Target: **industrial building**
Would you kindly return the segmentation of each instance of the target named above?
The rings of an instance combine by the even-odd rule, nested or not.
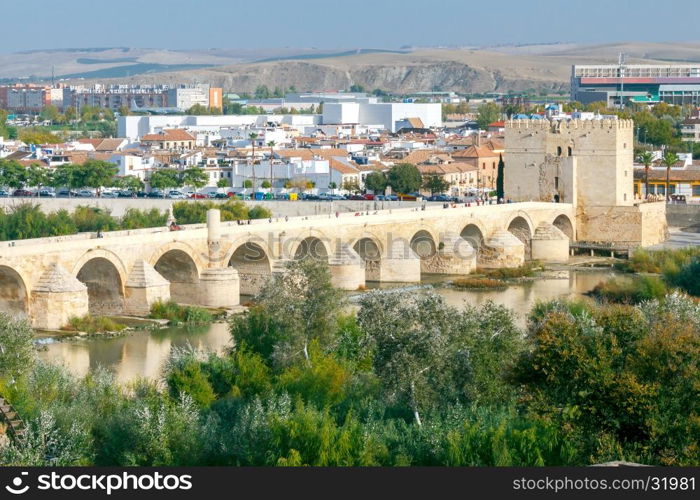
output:
[[[644,65],[618,64],[616,65],[576,65],[572,66],[571,85],[571,99],[585,104],[597,101],[606,102],[608,106],[613,107],[628,102],[653,104],[661,102],[676,105],[700,105],[700,64]]]

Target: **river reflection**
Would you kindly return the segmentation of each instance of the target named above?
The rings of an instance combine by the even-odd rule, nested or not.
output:
[[[91,338],[49,343],[39,354],[42,359],[65,365],[75,375],[84,375],[100,366],[113,371],[118,381],[125,383],[141,377],[158,379],[172,347],[183,347],[189,344],[200,349],[221,353],[232,344],[226,323],[217,323],[206,327],[190,328],[183,327],[138,331],[116,338]],[[600,282],[611,278],[614,273],[610,270],[572,271],[564,278],[541,279],[497,290],[458,290],[450,288],[435,288],[436,292],[443,296],[448,304],[459,307],[463,304],[479,305],[489,300],[513,309],[519,326],[524,326],[529,309],[539,300],[549,300],[561,297],[580,297]],[[443,281],[444,277],[427,278],[424,283]],[[426,288],[418,288],[415,293],[424,293]]]

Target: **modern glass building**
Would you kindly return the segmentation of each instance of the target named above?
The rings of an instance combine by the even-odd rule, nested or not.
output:
[[[671,65],[623,65],[576,65],[572,66],[571,87],[571,99],[585,104],[596,101],[604,101],[610,106],[617,106],[628,101],[651,104],[661,102],[678,105],[700,105],[700,65],[685,64]]]

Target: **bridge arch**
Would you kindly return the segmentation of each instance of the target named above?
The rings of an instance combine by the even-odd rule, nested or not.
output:
[[[4,313],[13,318],[25,318],[29,316],[29,295],[25,280],[18,271],[7,266],[0,265],[0,313]]]
[[[410,241],[410,247],[413,251],[421,260],[421,272],[426,273],[431,272],[430,268],[430,264],[436,258],[438,247],[435,239],[429,231],[424,229],[419,229],[412,237]]]
[[[477,255],[480,253],[484,246],[485,232],[480,224],[474,222],[470,222],[461,229],[460,237],[470,243],[477,253]]]
[[[153,266],[158,273],[170,282],[170,296],[175,302],[189,304],[196,304],[198,301],[198,289],[200,270],[196,261],[192,254],[180,248],[171,248],[160,255]]]
[[[573,225],[570,218],[565,214],[560,214],[553,220],[552,224],[563,232],[567,236],[568,236],[570,241],[575,241],[574,234],[575,236]]]
[[[327,262],[331,253],[328,247],[328,242],[321,239],[315,236],[308,236],[297,243],[296,243],[294,252],[292,254],[294,259],[312,258],[313,259]]]
[[[531,251],[532,225],[526,214],[519,214],[512,218],[506,229],[519,239],[523,244],[525,248],[525,259],[531,259]]]
[[[352,248],[360,257],[364,261],[365,267],[365,281],[379,281],[381,260],[383,253],[383,248],[380,241],[376,236],[368,234],[356,239],[352,244]]]
[[[124,284],[126,275],[121,261],[111,258],[110,253],[104,253],[93,251],[88,256],[81,259],[74,269],[74,273],[79,281],[86,285],[88,294],[88,306],[90,315],[106,315],[123,313],[124,307]]]
[[[239,273],[240,287],[240,295],[256,295],[265,283],[272,276],[272,262],[267,251],[262,243],[257,241],[244,241],[232,247],[227,257],[227,265],[236,269]]]

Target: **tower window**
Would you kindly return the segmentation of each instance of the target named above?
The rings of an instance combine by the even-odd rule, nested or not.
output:
[[[562,148],[563,147],[559,146],[557,148],[557,156],[561,157],[562,155]]]
[[[572,148],[570,145],[568,148],[568,155],[569,157],[572,156]]]

